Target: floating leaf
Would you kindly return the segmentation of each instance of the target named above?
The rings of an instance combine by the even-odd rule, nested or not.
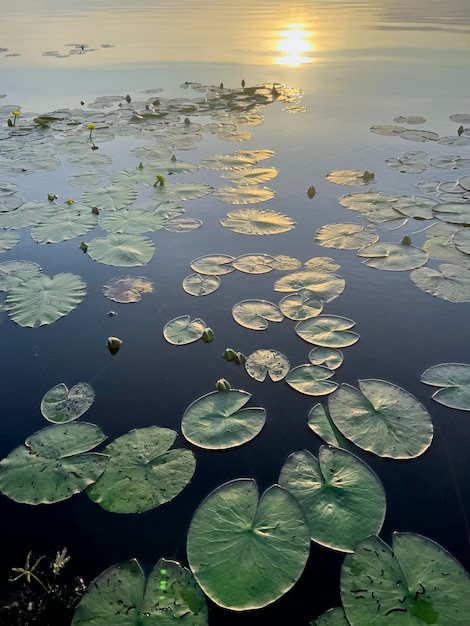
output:
[[[110,567],[91,582],[76,608],[71,626],[104,626],[114,624],[122,626],[137,626],[145,622],[160,624],[175,622],[183,626],[207,626],[208,620],[206,601],[192,574],[185,568],[175,561],[160,558],[146,580],[143,569],[135,559]]]
[[[391,200],[391,204],[394,209],[407,216],[416,219],[431,219],[434,217],[433,210],[439,204],[430,198],[421,196],[415,196],[411,197],[407,196],[399,196]]]
[[[137,302],[141,300],[143,294],[153,292],[153,283],[144,277],[138,277],[126,276],[128,277],[112,278],[107,284],[103,286],[103,292],[106,297],[115,302],[126,303]]]
[[[342,266],[333,259],[329,257],[314,257],[304,262],[304,268],[311,271],[324,273],[329,272],[334,273]]]
[[[82,202],[92,207],[95,206],[101,210],[110,211],[122,209],[131,204],[137,197],[137,192],[133,188],[122,185],[113,185],[108,187],[98,188],[84,192],[82,196]]]
[[[115,233],[102,238],[95,238],[88,243],[87,253],[94,260],[108,265],[117,266],[143,266],[147,264],[153,256],[155,248],[153,242],[148,238],[142,235],[125,233]]]
[[[7,213],[0,213],[0,228],[11,230],[18,229],[36,224],[41,221],[44,221],[56,214],[57,207],[54,203],[26,202],[18,208]]]
[[[425,123],[426,119],[420,116],[398,116],[392,120],[398,124],[408,123],[406,124],[418,124]]]
[[[347,384],[341,385],[339,389],[329,397],[328,405],[329,413],[334,423],[343,435],[357,446],[380,456],[398,459],[406,459],[418,457],[430,446],[433,435],[433,428],[430,415],[422,404],[412,395],[400,387],[386,381],[369,379],[359,381],[359,390]]]
[[[423,250],[428,254],[429,258],[434,259],[443,260],[456,259],[462,256],[462,253],[454,246],[453,237],[460,226],[448,224],[439,223],[426,230],[427,238],[422,247]]]
[[[287,271],[291,271],[297,269],[301,266],[300,260],[296,258],[284,255],[277,255],[273,257],[272,268],[276,270]]]
[[[352,553],[357,543],[371,535],[376,535],[381,531],[386,509],[385,494],[381,483],[373,471],[357,457],[342,449],[320,446],[318,461],[309,451],[304,450],[291,454],[283,466],[279,478],[279,483],[297,499],[308,521],[312,540],[331,549]]]
[[[438,270],[427,267],[420,268],[415,270],[410,273],[410,278],[421,290],[448,301],[453,302],[470,302],[470,269],[454,264],[446,263],[440,265]]]
[[[266,330],[268,327],[268,322],[281,322],[284,316],[276,305],[268,301],[262,300],[251,300],[245,300],[232,306],[232,313],[233,317],[240,325],[253,330]]]
[[[401,173],[420,173],[426,169],[426,165],[423,160],[423,158],[427,157],[426,153],[420,153],[409,152],[403,154],[397,158],[389,158],[385,159],[385,164]]]
[[[46,220],[36,223],[31,230],[31,235],[34,240],[39,243],[54,243],[68,240],[83,235],[91,230],[97,225],[98,221],[97,216],[93,214],[88,206],[82,205],[73,204],[60,207],[57,207],[57,211],[53,214],[48,216]]]
[[[196,463],[192,451],[184,449],[169,449],[175,441],[177,433],[170,429],[151,426],[146,428],[134,429],[128,433],[119,437],[105,447],[103,452],[109,456],[109,462],[104,472],[96,483],[87,489],[87,495],[104,509],[116,513],[140,513],[157,507],[175,498],[190,481],[194,473]]]
[[[203,157],[200,164],[207,168],[217,170],[231,170],[239,168],[243,168],[257,164],[257,159],[254,155],[237,152],[233,154],[220,154]]]
[[[241,209],[238,211],[232,211],[228,213],[226,219],[220,220],[220,223],[230,229],[235,233],[241,233],[247,235],[274,235],[292,230],[295,226],[295,222],[291,218],[276,211],[265,211],[261,209]]]
[[[290,370],[285,379],[290,386],[297,391],[306,395],[319,396],[330,394],[338,388],[338,384],[329,380],[335,373],[328,368],[310,364],[298,366]]]
[[[105,435],[97,426],[84,422],[73,422],[69,424],[56,424],[38,431],[26,439],[25,445],[16,448],[0,462],[0,491],[17,502],[37,505],[55,503],[69,498],[97,480],[104,470],[108,460],[106,455],[88,452],[104,441]]]
[[[339,199],[340,204],[352,210],[359,211],[369,222],[378,223],[402,218],[404,216],[394,209],[391,203],[394,197],[378,191],[370,190],[368,192],[362,193],[351,194],[343,196]]]
[[[283,298],[279,303],[279,307],[284,316],[297,321],[311,318],[320,315],[323,309],[323,303],[314,297],[310,296],[308,291],[305,290],[299,293],[293,293]]]
[[[237,185],[250,185],[264,183],[278,176],[279,171],[275,168],[259,168],[252,167],[248,168],[239,168],[232,172],[222,174],[222,178],[228,179],[232,181]]]
[[[342,348],[353,345],[359,340],[359,335],[349,330],[356,324],[352,320],[340,316],[326,315],[320,315],[320,316],[300,322],[295,326],[295,332],[303,339],[309,343],[322,347],[337,348]]]
[[[5,233],[0,233],[0,253],[12,249],[20,240],[20,236],[16,233],[12,233],[9,232]]]
[[[209,194],[213,188],[208,184],[192,182],[178,182],[176,183],[166,183],[152,188],[152,196],[162,201],[168,201],[177,202],[186,201],[203,197]]]
[[[243,408],[252,397],[248,392],[234,389],[228,390],[211,392],[195,400],[186,410],[183,416],[181,424],[182,433],[189,442],[200,447],[210,449],[225,449],[237,447],[251,440],[259,434],[265,424],[266,416],[265,409],[258,407]]]
[[[239,479],[224,484],[211,493],[200,505],[193,516],[188,533],[187,546],[188,561],[195,578],[209,598],[220,606],[237,611],[261,608],[273,602],[289,591],[301,576],[309,554],[310,536],[308,525],[294,497],[278,485],[271,486],[259,499],[257,485],[253,479]]]
[[[34,327],[50,324],[74,310],[83,299],[86,293],[86,285],[79,276],[69,273],[61,273],[51,277],[42,274],[28,279],[11,288],[5,302],[5,306],[11,319],[21,326]]]
[[[470,165],[470,158],[463,158],[457,155],[446,155],[448,156],[435,157],[430,159],[430,164],[435,167],[443,169],[458,169],[463,167],[465,168]]]
[[[278,279],[274,284],[274,290],[280,292],[297,292],[306,289],[308,298],[314,298],[322,302],[330,302],[343,292],[345,285],[345,280],[335,274],[306,270],[292,273]]]
[[[462,626],[467,625],[470,608],[470,577],[462,566],[443,548],[425,537],[408,533],[393,533],[393,552],[379,537],[370,537],[359,544],[354,554],[346,555],[341,572],[341,598],[346,615],[351,626],[361,626],[365,624],[407,626],[411,624],[436,624]]]
[[[198,318],[191,320],[190,316],[184,315],[169,321],[163,328],[163,335],[168,342],[175,345],[182,345],[194,342],[201,338],[206,326],[202,320]]]
[[[362,225],[347,223],[331,224],[322,227],[316,231],[315,238],[320,245],[331,248],[344,249],[359,249],[365,246],[375,243],[380,238],[375,230],[369,229],[365,229]]]
[[[441,220],[441,221],[464,225],[470,225],[470,203],[449,202],[436,205],[438,206],[433,211],[435,217]]]
[[[337,369],[343,363],[344,357],[343,353],[339,349],[318,346],[312,349],[309,354],[308,357],[311,363],[315,365],[324,365],[330,369],[333,370]]]
[[[196,218],[182,217],[174,217],[166,223],[165,228],[168,232],[183,233],[189,232],[195,230],[201,227],[203,223],[202,221]]]
[[[413,246],[401,243],[378,243],[365,247],[358,251],[358,256],[366,258],[365,264],[376,269],[390,271],[402,271],[415,269],[425,264],[428,259],[428,255],[422,250]]]
[[[125,233],[140,234],[164,228],[167,223],[167,217],[159,211],[140,210],[132,208],[133,209],[122,209],[110,212],[107,214],[99,217],[99,225],[105,230],[112,233]]]
[[[308,425],[311,430],[324,441],[329,444],[336,447],[344,447],[342,442],[344,438],[338,430],[327,413],[323,404],[322,403],[318,403],[313,406],[308,415]]]
[[[69,390],[64,383],[60,383],[49,390],[42,398],[40,407],[42,415],[49,421],[55,423],[67,423],[79,418],[90,408],[94,401],[94,390],[86,383],[82,382],[76,384]]]
[[[202,296],[211,294],[219,288],[220,284],[220,279],[214,275],[203,275],[195,273],[184,278],[182,285],[185,292],[194,296]]]
[[[272,271],[273,267],[272,266],[275,258],[267,254],[248,254],[236,258],[232,264],[234,268],[240,271],[251,274],[263,274]]]
[[[421,382],[433,386],[442,388],[433,393],[432,398],[439,403],[452,408],[463,410],[470,410],[470,365],[462,363],[443,363],[429,368],[421,375]]]
[[[38,264],[22,260],[20,261],[8,261],[0,264],[0,291],[7,291],[29,279],[40,275],[42,270]]]
[[[350,624],[346,618],[343,608],[336,607],[331,609],[330,609],[321,615],[316,619],[310,623],[310,626],[350,626]]]
[[[191,269],[200,274],[213,275],[223,275],[235,271],[232,263],[236,258],[228,255],[207,255],[198,258],[191,263]]]
[[[398,132],[399,136],[405,139],[412,141],[424,142],[431,141],[436,141],[439,139],[439,135],[436,133],[431,131],[414,129],[405,129]]]
[[[213,195],[220,200],[230,204],[238,205],[245,204],[253,204],[266,201],[271,199],[276,195],[274,191],[266,187],[258,187],[254,185],[240,185],[236,187],[221,187],[217,188],[213,191]]]
[[[324,177],[329,181],[340,185],[361,186],[375,182],[375,177],[373,173],[362,170],[337,170],[328,173]]]
[[[285,355],[273,349],[259,349],[252,353],[246,358],[245,367],[248,374],[257,381],[263,382],[267,375],[273,382],[277,382],[283,379],[289,371],[290,367],[289,361]]]

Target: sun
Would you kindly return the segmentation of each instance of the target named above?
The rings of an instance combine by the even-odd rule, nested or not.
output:
[[[312,52],[314,48],[310,40],[312,36],[312,32],[308,31],[303,28],[304,24],[292,24],[286,29],[278,32],[279,41],[276,49],[283,54],[275,59],[277,63],[291,66],[295,66],[306,63],[311,62],[311,58],[309,58],[308,53]]]

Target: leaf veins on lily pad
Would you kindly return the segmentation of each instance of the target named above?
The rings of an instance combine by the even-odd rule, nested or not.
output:
[[[378,241],[379,237],[375,229],[366,229],[360,225],[352,223],[341,223],[339,224],[329,224],[318,229],[315,235],[315,239],[320,245],[331,248],[342,249],[359,249],[365,246],[370,245]]]
[[[415,269],[426,263],[428,259],[427,253],[420,249],[413,246],[400,243],[377,243],[363,248],[358,251],[358,256],[366,258],[365,264],[376,269],[391,271],[402,271]]]
[[[343,292],[345,285],[344,279],[334,274],[311,270],[305,270],[291,273],[284,276],[277,280],[274,284],[274,290],[280,292],[294,292],[305,291],[308,298],[315,299],[324,302],[330,302]]]
[[[260,209],[241,209],[227,213],[227,217],[219,222],[224,226],[231,229],[235,233],[241,233],[245,235],[276,235],[291,230],[295,227],[295,223],[293,219],[283,214],[276,211],[267,211]]]
[[[276,195],[274,191],[266,187],[260,187],[253,185],[240,185],[236,187],[220,187],[215,189],[212,195],[220,200],[230,204],[238,205],[245,204],[254,204],[272,199]]]
[[[141,301],[142,294],[153,292],[153,283],[146,278],[137,276],[138,277],[126,276],[128,277],[112,278],[107,284],[103,286],[103,292],[106,297],[113,301],[121,303],[129,303]]]
[[[432,386],[442,388],[435,391],[432,396],[435,401],[443,405],[460,410],[470,411],[470,365],[462,363],[443,363],[429,368],[421,375],[421,382]]]
[[[205,255],[194,260],[191,264],[191,269],[200,274],[213,275],[223,275],[234,271],[234,268],[232,264],[235,259],[236,258],[229,255]]]
[[[0,233],[0,253],[12,249],[20,240],[20,236],[16,233],[7,232],[5,233]]]
[[[163,328],[163,334],[166,340],[171,344],[178,345],[182,345],[194,342],[201,338],[206,327],[206,324],[199,318],[192,319],[187,315],[183,315],[169,321]]]
[[[203,275],[196,273],[185,277],[182,284],[184,291],[189,294],[195,296],[202,296],[211,294],[219,288],[220,284],[220,279],[214,275]]]
[[[40,266],[30,261],[22,260],[18,261],[8,261],[0,264],[0,291],[8,291],[19,284],[30,278],[36,277],[40,275],[42,271]]]
[[[76,384],[69,390],[64,383],[60,383],[49,390],[42,398],[40,407],[42,415],[49,421],[55,423],[67,423],[79,418],[90,408],[94,401],[94,392],[90,385],[84,382]]]
[[[289,361],[285,355],[273,349],[259,349],[252,353],[246,358],[245,369],[250,376],[259,382],[263,382],[268,375],[273,382],[277,382],[283,379],[289,371],[290,367]]]
[[[88,244],[87,252],[90,257],[96,261],[109,265],[116,266],[143,266],[147,264],[153,256],[155,248],[151,239],[140,234],[118,233],[114,233],[105,237],[92,239]]]
[[[447,263],[439,265],[439,269],[435,269],[427,267],[418,268],[410,273],[410,278],[421,290],[448,301],[453,302],[470,302],[470,269],[455,264]]]
[[[335,373],[328,368],[319,365],[305,364],[296,367],[290,370],[285,379],[289,386],[303,394],[313,396],[321,396],[329,394],[339,388],[337,383],[329,380]]]
[[[349,330],[356,324],[352,320],[340,316],[326,315],[320,315],[320,316],[302,321],[297,324],[294,331],[303,339],[309,343],[322,347],[335,348],[341,348],[351,346],[359,340],[359,335]]]
[[[326,179],[331,182],[342,185],[357,186],[361,186],[375,182],[375,178],[374,173],[362,170],[335,170],[325,175]]]
[[[281,322],[284,316],[276,305],[266,300],[254,300],[245,300],[234,305],[232,309],[233,318],[242,326],[254,330],[266,330],[268,327],[268,322]]]
[[[84,192],[82,196],[82,202],[92,207],[97,206],[100,210],[111,211],[121,209],[131,204],[137,197],[137,191],[133,188],[120,185],[113,185],[109,187],[98,188]]]

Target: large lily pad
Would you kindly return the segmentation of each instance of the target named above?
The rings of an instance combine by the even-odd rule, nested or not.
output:
[[[314,297],[310,296],[308,290],[304,290],[299,293],[294,293],[284,297],[279,303],[279,308],[284,315],[290,319],[298,321],[315,317],[321,314],[323,309],[323,303]]]
[[[105,469],[108,459],[107,455],[88,452],[107,438],[97,426],[83,422],[73,422],[69,424],[56,424],[40,430],[27,438],[24,445],[16,448],[0,462],[0,491],[15,501],[35,505],[43,503],[49,504],[67,499],[83,490],[98,479]]]
[[[283,315],[277,305],[265,300],[245,300],[232,306],[232,313],[233,317],[240,325],[253,330],[266,330],[268,327],[268,322],[281,322],[283,319]]]
[[[184,291],[189,294],[195,296],[202,296],[211,294],[219,288],[220,284],[220,279],[214,275],[203,275],[195,273],[184,278],[182,284]]]
[[[306,270],[291,273],[278,279],[274,284],[274,290],[281,292],[298,292],[306,289],[308,298],[314,298],[322,302],[330,302],[343,292],[345,285],[344,279],[334,274],[317,271]]]
[[[217,188],[213,191],[213,195],[220,200],[230,204],[238,205],[249,204],[254,204],[272,199],[276,194],[272,189],[265,187],[259,187],[255,185],[239,185],[235,187],[221,187]]]
[[[243,234],[258,235],[270,235],[277,234],[289,231],[295,227],[295,221],[291,218],[279,212],[259,209],[240,209],[240,210],[229,212],[226,218],[220,221],[222,225],[229,228],[234,232]]]
[[[419,268],[411,272],[410,277],[413,282],[422,290],[434,296],[453,302],[470,302],[470,269],[457,265],[449,263],[440,264],[439,269],[425,267]]]
[[[186,410],[183,416],[181,426],[183,435],[192,443],[200,447],[211,449],[225,449],[239,446],[249,441],[259,434],[263,427],[266,419],[266,413],[265,409],[258,407],[243,408],[251,398],[251,394],[241,390],[231,389],[227,391],[217,391],[209,393],[194,401]]]
[[[144,623],[166,626],[176,623],[186,626],[207,626],[208,620],[206,601],[191,572],[174,561],[160,558],[147,579],[140,565],[135,559],[110,567],[93,580],[75,610],[71,626],[135,626],[139,626]]]
[[[406,459],[418,457],[426,451],[432,442],[433,428],[431,417],[425,408],[412,394],[388,381],[369,379],[359,381],[359,390],[347,384],[343,384],[328,400],[328,409],[333,422],[343,435],[357,446],[380,456],[398,459]]]
[[[40,275],[42,271],[40,266],[30,261],[21,260],[19,261],[8,261],[0,264],[0,291],[7,291],[29,279]]]
[[[82,196],[82,202],[91,207],[96,207],[101,210],[109,211],[121,209],[131,204],[137,197],[137,191],[131,187],[129,187],[122,185],[113,185],[109,187],[98,188],[84,192]]]
[[[442,363],[429,368],[421,375],[421,382],[432,386],[441,388],[433,393],[432,398],[439,403],[452,408],[463,410],[470,410],[470,365],[462,363]]]
[[[106,237],[95,238],[88,243],[87,254],[96,261],[109,265],[116,266],[143,266],[147,264],[154,255],[155,247],[151,239],[142,235],[125,233],[110,234]]]
[[[366,258],[364,264],[377,269],[391,271],[402,271],[415,269],[425,264],[428,259],[427,253],[420,249],[413,246],[400,243],[378,243],[365,247],[358,251],[358,256]]]
[[[187,552],[190,568],[203,591],[217,604],[226,608],[238,611],[260,608],[272,603],[286,593],[301,576],[308,557],[310,545],[310,535],[307,522],[295,498],[278,485],[271,486],[259,499],[257,484],[251,479],[239,479],[224,484],[211,493],[200,505],[193,516],[188,533]]]
[[[86,285],[79,276],[68,273],[61,273],[51,277],[43,274],[28,279],[12,288],[5,301],[5,306],[11,319],[21,326],[36,327],[52,323],[74,310],[83,299],[86,293]]]
[[[271,168],[252,167],[248,168],[237,168],[235,171],[222,174],[222,178],[228,179],[232,181],[237,185],[250,185],[264,183],[276,177],[279,172],[276,168]]]
[[[206,327],[206,324],[199,318],[192,319],[187,315],[183,315],[169,321],[163,328],[163,335],[168,342],[175,345],[182,345],[194,342],[201,338]]]
[[[352,320],[340,316],[326,315],[320,315],[320,316],[302,321],[297,324],[294,331],[303,339],[309,343],[322,347],[337,348],[341,348],[351,346],[359,340],[359,335],[350,330],[355,324]]]
[[[155,231],[164,228],[168,220],[164,214],[158,211],[141,210],[132,208],[133,209],[120,209],[99,217],[99,224],[103,229],[113,233],[125,233],[140,234],[151,231]]]
[[[327,547],[344,552],[352,552],[359,541],[380,532],[385,517],[386,505],[384,489],[375,473],[361,460],[347,451],[321,445],[317,460],[309,451],[304,450],[291,454],[283,466],[279,478],[279,483],[295,496],[305,514],[309,524],[312,540]]]
[[[362,626],[369,623],[378,626],[420,626],[424,624],[439,624],[447,626],[466,626],[470,612],[470,579],[468,573],[444,548],[423,536],[406,533],[393,533],[392,551],[379,537],[370,537],[359,544],[354,554],[346,555],[341,572],[341,598],[346,615],[351,626]]]
[[[235,269],[250,274],[261,274],[268,273],[273,270],[274,257],[267,254],[249,254],[247,255],[243,255],[235,259],[232,264]]]
[[[108,465],[98,481],[87,490],[88,497],[106,510],[116,513],[140,513],[162,505],[176,497],[189,482],[194,474],[196,462],[192,451],[184,449],[169,449],[175,441],[177,433],[170,429],[151,426],[146,428],[135,429],[111,442],[103,451],[109,458]]]
[[[317,396],[321,396],[329,394],[336,390],[338,386],[337,383],[329,380],[335,373],[328,368],[322,366],[310,364],[305,364],[294,368],[286,375],[286,382],[294,389],[306,395]]]
[[[82,382],[76,384],[69,390],[64,383],[60,383],[49,390],[42,398],[40,407],[42,415],[49,421],[55,423],[67,423],[79,418],[90,408],[94,401],[94,392],[91,386],[87,383]]]
[[[273,349],[259,349],[252,353],[246,358],[245,369],[250,376],[256,380],[261,382],[265,380],[267,376],[275,383],[283,379],[289,371],[290,367],[289,361],[285,355]]]
[[[84,205],[78,205],[75,203],[70,206],[57,207],[57,211],[53,214],[48,216],[46,220],[39,222],[32,227],[31,231],[31,235],[34,240],[39,243],[54,243],[68,240],[83,235],[88,232],[96,226],[98,219],[96,215],[92,213],[89,207]]]
[[[315,239],[320,245],[331,248],[342,249],[358,249],[372,244],[378,241],[379,236],[375,230],[367,229],[360,225],[352,223],[343,223],[339,224],[329,224],[318,229],[315,235]]]

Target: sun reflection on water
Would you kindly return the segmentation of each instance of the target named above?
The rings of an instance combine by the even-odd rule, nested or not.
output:
[[[304,24],[289,24],[286,29],[278,32],[277,36],[279,40],[277,44],[277,51],[283,54],[276,57],[275,63],[292,66],[296,66],[307,63],[312,62],[312,58],[308,55],[315,50],[312,42],[313,32],[306,30]]]

